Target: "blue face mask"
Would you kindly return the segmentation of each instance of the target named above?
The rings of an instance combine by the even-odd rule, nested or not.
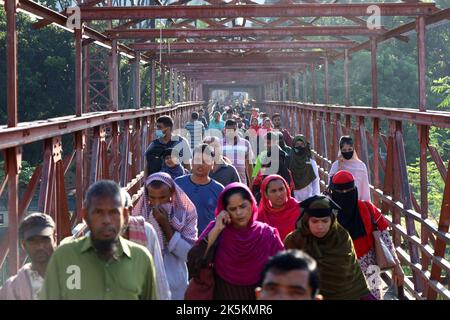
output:
[[[165,136],[165,134],[162,130],[158,129],[155,131],[155,135],[157,139],[159,139]]]

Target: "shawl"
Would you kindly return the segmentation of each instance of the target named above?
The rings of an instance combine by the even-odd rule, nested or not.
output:
[[[184,192],[173,180],[168,173],[154,173],[147,178],[145,182],[144,194],[143,213],[145,218],[154,228],[157,234],[161,249],[166,248],[167,242],[159,224],[153,216],[151,207],[148,203],[148,194],[147,187],[154,181],[161,181],[172,189],[174,189],[174,193],[172,197],[172,210],[169,214],[169,221],[174,230],[180,233],[181,237],[188,242],[192,244],[197,240],[197,212],[195,206]]]
[[[291,171],[293,178],[296,190],[300,190],[307,186],[317,178],[310,162],[311,158],[310,144],[303,135],[296,135],[293,141],[293,147],[295,147],[296,142],[300,140],[305,144],[306,148],[306,152],[301,155],[294,152],[292,153],[290,162],[289,167]]]
[[[285,241],[286,249],[300,249],[305,251],[309,254],[317,261],[320,281],[319,290],[325,299],[336,300],[349,300],[353,299],[357,300],[369,294],[369,289],[356,256],[352,241],[348,233],[343,227],[339,225],[333,213],[331,215],[332,220],[329,232],[322,238],[318,238],[312,235],[308,226],[309,214],[303,214],[298,223],[298,229],[289,234]]]
[[[215,270],[219,277],[231,284],[243,286],[252,285],[256,285],[260,280],[260,275],[268,259],[284,248],[277,230],[264,223],[257,221],[258,212],[257,203],[248,187],[244,184],[236,182],[228,185],[219,196],[215,216],[217,217],[222,210],[224,210],[223,199],[224,194],[231,189],[239,188],[244,190],[251,195],[252,202],[252,215],[248,225],[246,228],[237,229],[230,224],[225,227],[220,236],[215,257]],[[212,221],[203,232],[199,239],[200,240],[206,237],[214,226],[216,221]]]
[[[285,179],[278,175],[268,175],[263,181],[261,187],[261,200],[259,205],[258,218],[259,221],[264,222],[277,229],[283,241],[289,233],[295,229],[295,224],[300,214],[299,204],[295,198],[291,197],[291,191]],[[283,207],[275,209],[266,195],[266,190],[269,183],[275,180],[282,180],[286,189],[286,201]]]

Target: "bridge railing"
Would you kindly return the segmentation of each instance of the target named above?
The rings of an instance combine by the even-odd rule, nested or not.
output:
[[[450,129],[450,112],[431,111],[421,112],[415,109],[380,108],[315,104],[296,102],[265,101],[266,110],[281,113],[286,127],[293,133],[303,133],[310,142],[319,167],[322,189],[328,184],[328,175],[332,162],[337,159],[339,148],[339,138],[344,134],[352,135],[355,139],[355,148],[360,158],[368,167],[371,192],[373,201],[387,217],[392,228],[392,234],[397,253],[407,274],[412,273],[405,280],[405,287],[410,296],[419,299],[450,299],[449,283],[450,271],[450,174],[436,148],[430,143],[429,134],[431,127]],[[420,196],[417,200],[411,188],[411,178],[408,173],[406,154],[413,146],[405,145],[404,138],[405,125],[417,130],[418,142],[420,149]],[[429,213],[428,158],[432,159],[445,185],[440,214],[436,222],[432,220]]]
[[[0,150],[5,160],[4,177],[0,184],[0,197],[7,192],[8,204],[15,203],[15,207],[7,207],[8,215],[8,228],[2,228],[3,236],[0,232],[0,270],[8,269],[8,274],[15,274],[18,268],[25,260],[24,252],[19,252],[18,239],[18,224],[32,203],[37,197],[37,207],[39,211],[50,214],[56,222],[58,241],[70,235],[73,227],[82,220],[81,210],[84,192],[90,184],[100,179],[111,179],[117,181],[133,195],[140,189],[144,175],[144,153],[148,145],[152,141],[156,118],[162,115],[170,115],[174,120],[175,129],[183,126],[193,110],[203,105],[203,102],[182,102],[171,106],[86,113],[81,116],[69,116],[25,123],[19,123],[17,127],[9,128],[0,125]],[[43,151],[42,161],[30,174],[24,188],[18,188],[18,182],[22,161],[22,148],[28,144],[41,144]],[[69,199],[73,199],[72,204],[74,210],[69,210]]]

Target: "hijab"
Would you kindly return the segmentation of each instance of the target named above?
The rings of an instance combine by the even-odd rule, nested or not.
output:
[[[352,240],[347,231],[338,223],[334,212],[340,208],[330,199],[324,196],[314,196],[302,202],[301,206],[306,209],[297,223],[297,229],[289,235],[285,241],[287,248],[294,248],[304,250],[316,260],[318,265],[320,284],[319,290],[325,299],[340,300],[346,300],[359,299],[369,294],[368,286],[357,259]],[[318,238],[312,234],[309,228],[309,221],[312,216],[323,217],[328,215],[331,219],[331,224],[328,232],[323,238]]]
[[[294,147],[289,166],[292,174],[296,190],[302,189],[308,185],[317,178],[315,174],[311,164],[311,155],[310,144],[303,135],[297,135],[293,140],[293,145]],[[295,145],[297,141],[301,141],[304,143],[305,147],[296,152],[297,147],[296,149]]]
[[[337,172],[332,178],[331,181],[332,199],[342,208],[339,211],[337,218],[338,222],[348,231],[353,240],[357,239],[366,235],[365,227],[358,208],[358,193],[353,176],[350,172],[342,170]],[[341,190],[353,189],[353,190],[343,193],[337,192]]]
[[[299,204],[295,198],[291,197],[291,191],[285,179],[278,175],[268,175],[263,181],[261,187],[261,200],[259,205],[258,218],[259,221],[264,222],[278,230],[281,239],[284,240],[289,233],[295,229],[295,224],[300,214]],[[271,203],[266,194],[266,191],[269,183],[276,180],[281,180],[285,186],[286,192],[286,198],[283,207],[279,208],[274,208]]]
[[[245,184],[236,182],[230,184],[223,190],[219,196],[215,216],[217,217],[221,211],[225,209],[223,201],[225,194],[232,189],[242,189],[250,195],[252,209],[252,215],[246,228],[237,229],[231,224],[227,225],[221,233],[219,238],[215,256],[215,270],[219,277],[233,285],[238,285],[242,286],[255,285],[259,282],[262,270],[269,258],[284,248],[277,230],[264,223],[257,221],[258,213],[257,203],[250,190]],[[199,238],[199,241],[207,236],[215,224],[215,221],[211,221]]]

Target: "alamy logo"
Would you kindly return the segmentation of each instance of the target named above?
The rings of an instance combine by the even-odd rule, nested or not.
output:
[[[369,5],[367,9],[367,14],[371,14],[368,19],[367,21],[367,25],[368,29],[372,30],[377,29],[381,29],[381,10],[379,6],[375,5]]]
[[[73,7],[70,7],[66,9],[68,16],[66,24],[66,27],[72,30],[75,29],[81,29],[81,15],[80,8],[77,6]]]
[[[71,265],[67,267],[66,272],[69,276],[66,281],[66,285],[69,290],[80,290],[81,288],[81,270],[79,266],[75,265]]]

